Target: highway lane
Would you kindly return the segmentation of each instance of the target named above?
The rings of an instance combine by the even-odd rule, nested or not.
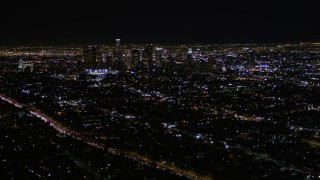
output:
[[[165,162],[155,161],[149,158],[140,155],[134,152],[126,151],[119,149],[111,147],[107,147],[102,143],[97,142],[94,140],[87,137],[83,136],[78,132],[64,126],[56,120],[48,116],[33,108],[27,106],[3,94],[0,94],[1,100],[5,101],[13,105],[18,108],[22,108],[25,107],[28,112],[46,123],[60,133],[81,141],[89,145],[103,150],[107,150],[107,152],[117,156],[125,157],[146,166],[152,167],[164,171],[168,171],[173,174],[191,179],[212,179],[212,177],[201,175],[193,171],[185,169],[180,168],[176,166],[169,162]]]

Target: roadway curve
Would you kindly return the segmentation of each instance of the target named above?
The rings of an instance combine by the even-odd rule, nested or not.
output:
[[[51,126],[53,128],[60,133],[81,141],[89,145],[103,150],[107,150],[107,152],[117,156],[125,157],[146,166],[152,167],[160,170],[167,171],[173,174],[191,179],[212,179],[212,177],[201,175],[193,171],[180,168],[173,165],[169,162],[163,163],[165,162],[155,161],[153,160],[130,151],[126,151],[111,147],[106,147],[103,143],[99,143],[92,139],[83,136],[79,133],[75,131],[64,126],[56,120],[44,114],[39,111],[29,107],[5,95],[0,93],[1,100],[5,101],[13,105],[18,108],[21,108],[25,107],[28,112],[33,115],[40,119]]]

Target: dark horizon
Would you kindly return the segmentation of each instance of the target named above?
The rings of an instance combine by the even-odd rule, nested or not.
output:
[[[139,45],[144,46],[142,45],[150,44],[164,46],[171,46],[188,45],[192,46],[199,45],[275,45],[280,44],[278,45],[285,44],[319,44],[320,42],[316,41],[302,41],[282,42],[226,42],[206,43],[184,43],[180,42],[172,43],[167,43],[147,42],[141,42],[137,43],[131,42],[125,42],[121,38],[121,45],[127,46],[128,45]],[[54,46],[81,46],[96,45],[100,45],[115,46],[115,40],[114,38],[114,42],[68,42],[70,43],[62,42],[38,42],[26,43],[28,42],[20,43],[22,42],[16,43],[4,44],[0,44],[0,48],[3,47],[19,47],[23,46],[30,47],[41,47],[41,46],[45,47]]]
[[[47,2],[43,3],[37,2],[9,2],[5,4],[4,10],[0,12],[0,19],[3,25],[0,31],[0,45],[25,44],[70,44],[113,43],[115,38],[121,38],[123,43],[127,44],[132,43],[189,44],[202,43],[206,44],[223,43],[280,43],[303,42],[320,42],[320,30],[317,19],[317,7],[314,2],[268,1],[252,2],[248,1],[242,2],[227,1],[210,3],[205,1],[189,2],[178,1],[172,2],[166,0],[152,3],[141,0],[133,2],[104,2],[100,1],[88,2]]]

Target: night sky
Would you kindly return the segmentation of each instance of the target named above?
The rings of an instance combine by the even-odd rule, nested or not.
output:
[[[319,8],[314,1],[306,1],[297,2],[286,0],[281,0],[233,1],[206,1],[202,0],[188,1],[177,0],[121,1],[110,0],[100,1],[87,1],[83,2],[69,1],[26,1],[22,2],[14,1],[1,4],[0,17],[1,22],[0,33],[0,44],[65,43],[114,43],[114,38],[121,38],[122,43],[248,43],[281,42],[320,41],[320,31]]]

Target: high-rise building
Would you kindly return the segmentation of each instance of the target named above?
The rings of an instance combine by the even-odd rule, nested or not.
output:
[[[144,66],[150,70],[154,67],[153,49],[153,45],[151,44],[150,44],[146,45],[146,46],[142,53],[143,63]]]
[[[123,60],[123,56],[120,44],[120,39],[116,39],[116,47],[114,51],[113,52],[114,65],[113,67],[118,70],[120,70],[124,69],[125,64]]]
[[[135,69],[135,71],[137,67],[139,66],[137,65],[141,63],[140,50],[136,49],[133,49],[131,52],[132,57],[131,64],[131,69]]]
[[[163,66],[164,64],[164,59],[163,55],[164,53],[164,49],[162,48],[156,48],[155,51],[155,62],[157,65],[158,66]]]
[[[120,51],[120,39],[116,39],[116,50]]]
[[[192,48],[188,48],[187,56],[184,62],[184,64],[185,66],[190,68],[193,67],[194,63],[193,55],[192,50]]]
[[[89,46],[85,46],[83,49],[83,56],[85,67],[86,68],[101,68],[102,64],[102,54],[100,48],[100,46],[96,45],[91,45]]]
[[[103,62],[105,67],[107,68],[111,68],[111,67],[113,63],[112,54],[110,53],[111,54],[107,53],[102,53],[102,62]]]

